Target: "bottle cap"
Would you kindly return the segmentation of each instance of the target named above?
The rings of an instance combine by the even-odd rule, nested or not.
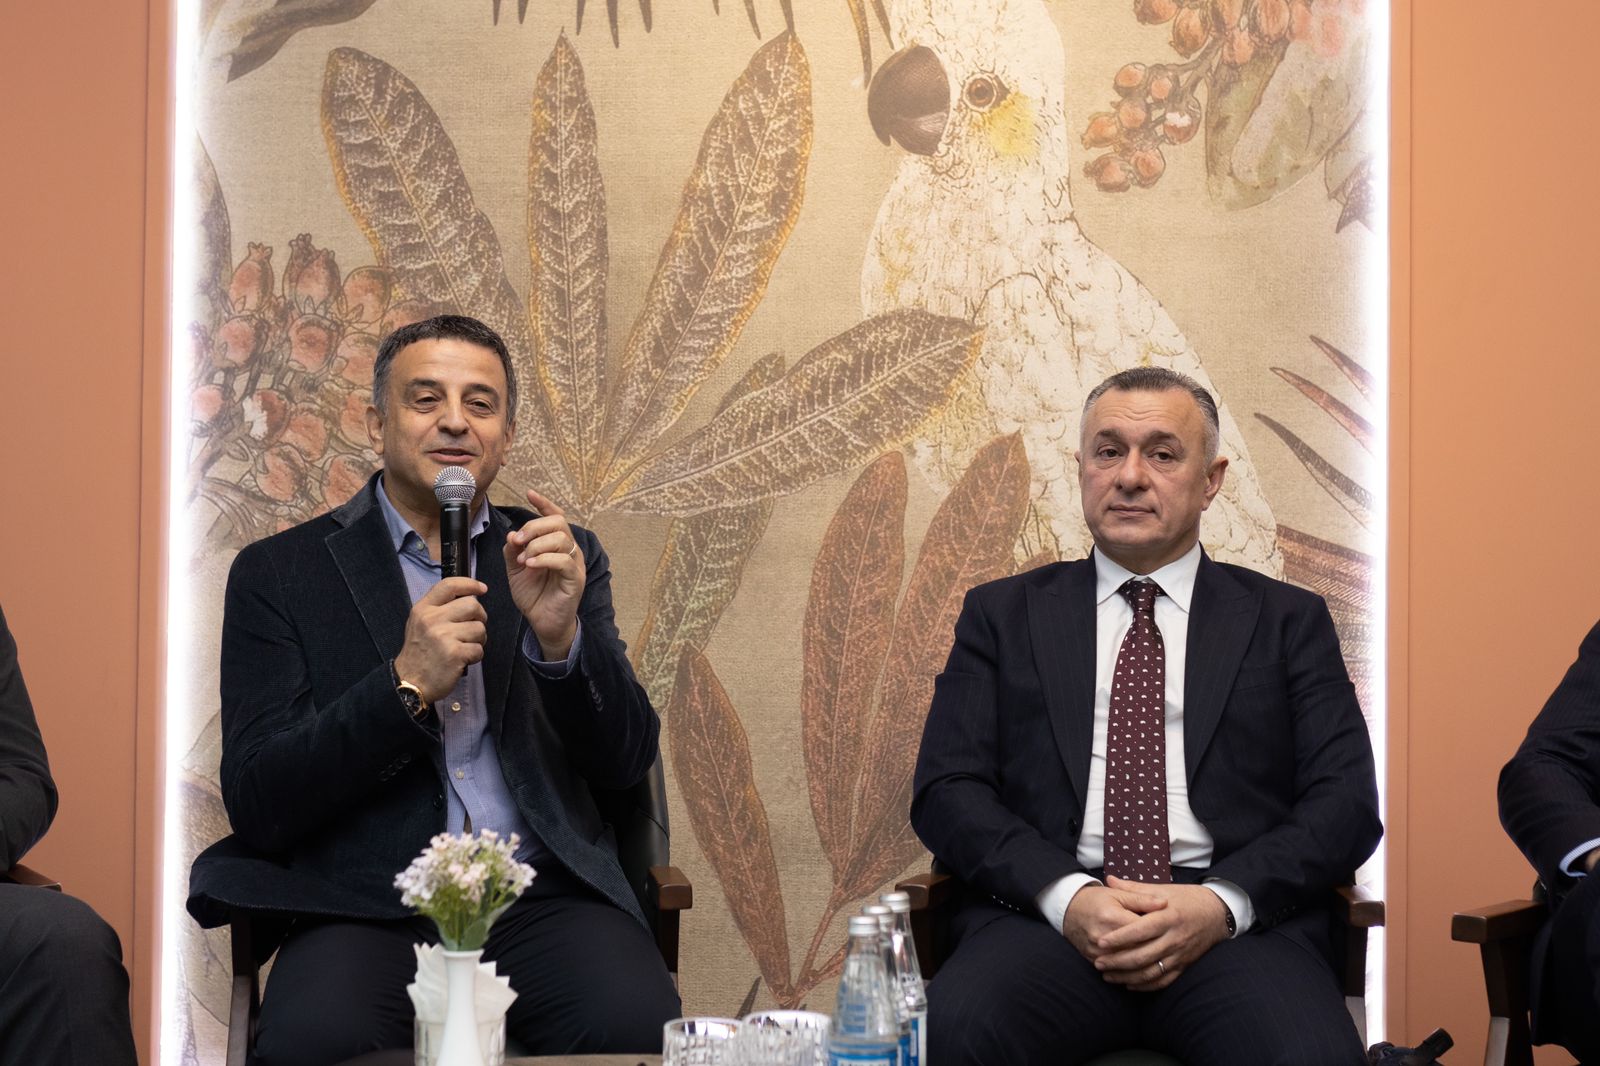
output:
[[[864,936],[877,937],[881,931],[880,925],[876,916],[861,915],[850,917],[848,933],[851,937]]]
[[[876,916],[884,914],[892,913],[889,908],[880,904],[869,904],[862,907],[860,913],[864,915]]]
[[[889,908],[894,914],[909,913],[911,907],[909,894],[902,891],[883,893],[880,897],[880,903]]]

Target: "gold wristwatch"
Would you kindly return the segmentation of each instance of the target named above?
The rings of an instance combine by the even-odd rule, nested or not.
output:
[[[431,706],[424,698],[420,689],[413,683],[399,678],[392,659],[390,664],[394,687],[398,697],[415,722],[422,723],[432,711]]]

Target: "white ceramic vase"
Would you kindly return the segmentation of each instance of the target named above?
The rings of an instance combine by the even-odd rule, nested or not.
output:
[[[447,980],[447,1004],[437,1066],[484,1066],[485,1058],[479,1043],[475,1001],[477,972],[483,951],[479,949],[471,951],[443,951]]]

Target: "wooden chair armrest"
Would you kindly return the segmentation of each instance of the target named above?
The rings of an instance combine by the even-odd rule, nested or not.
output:
[[[1353,929],[1367,929],[1384,926],[1386,915],[1385,902],[1360,886],[1346,885],[1335,888],[1335,912],[1342,922]]]
[[[660,911],[679,911],[693,909],[693,890],[689,879],[679,868],[672,866],[654,866],[649,868],[648,892]]]
[[[952,900],[957,883],[949,874],[930,872],[906,878],[896,884],[896,889],[909,894],[912,911],[939,910]]]
[[[24,865],[18,864],[0,874],[0,880],[5,880],[20,885],[61,891],[60,883]]]
[[[1547,918],[1547,910],[1543,904],[1528,900],[1512,900],[1453,914],[1451,926],[1452,940],[1463,943],[1488,944],[1520,937],[1531,937]]]

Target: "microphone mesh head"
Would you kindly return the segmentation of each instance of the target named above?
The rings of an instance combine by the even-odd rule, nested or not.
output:
[[[452,503],[469,504],[475,494],[476,488],[475,478],[469,470],[459,467],[444,467],[436,476],[434,483],[434,490],[436,498],[441,505]]]

